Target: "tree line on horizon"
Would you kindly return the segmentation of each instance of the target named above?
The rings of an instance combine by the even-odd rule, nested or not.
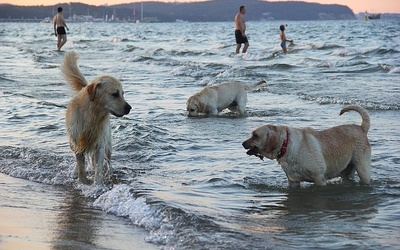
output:
[[[259,0],[212,0],[214,1],[183,3],[151,2],[120,4],[107,6],[97,6],[78,3],[65,3],[49,6],[17,6],[9,4],[0,4],[0,19],[4,20],[21,19],[36,19],[41,20],[55,15],[58,7],[63,7],[63,13],[66,18],[76,15],[86,15],[94,18],[103,19],[107,16],[109,17],[114,16],[120,20],[139,20],[143,17],[152,17],[161,22],[173,22],[177,20],[183,20],[191,22],[208,22],[231,21],[237,12],[240,5],[245,5],[247,10],[246,16],[246,20],[250,21],[257,20],[293,20],[297,21],[304,20],[343,20],[356,19],[353,11],[347,6],[335,4],[321,4],[296,1],[288,2],[270,2]]]

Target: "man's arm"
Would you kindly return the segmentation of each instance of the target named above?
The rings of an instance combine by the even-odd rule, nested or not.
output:
[[[54,29],[54,33],[56,37],[57,35],[56,27],[57,25],[57,17],[56,15],[53,19]]]
[[[64,18],[63,18],[62,22],[63,20],[63,24],[67,29],[68,31],[69,29],[66,24]]]
[[[244,16],[240,16],[239,21],[240,27],[241,33],[242,31],[242,36],[245,36],[245,31],[246,27],[245,25],[245,21],[243,17]]]

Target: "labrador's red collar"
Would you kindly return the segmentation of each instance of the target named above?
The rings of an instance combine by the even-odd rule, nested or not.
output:
[[[286,130],[286,134],[287,136],[283,143],[283,144],[280,151],[277,156],[277,160],[278,160],[285,155],[287,148],[289,138],[289,134],[288,130]]]

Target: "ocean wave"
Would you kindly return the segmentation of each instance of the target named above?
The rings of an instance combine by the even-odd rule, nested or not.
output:
[[[311,47],[312,49],[321,50],[329,50],[340,49],[344,49],[344,47],[339,45],[333,44],[317,43],[311,43]]]
[[[384,69],[389,69],[389,72],[387,72],[391,74],[400,73],[400,66],[392,66],[386,67],[388,66],[384,66],[383,65]]]
[[[358,105],[370,110],[400,110],[400,105],[398,104],[391,104],[377,103],[365,100],[349,100],[326,96],[317,96],[317,97],[304,94],[300,93],[299,96],[303,99],[309,101],[314,101],[320,104],[335,104],[354,105]]]
[[[0,84],[10,82],[16,82],[15,80],[11,79],[10,79],[6,76],[4,74],[0,74]]]
[[[274,59],[278,57],[279,55],[280,54],[276,51],[266,51],[268,52],[258,53],[252,53],[248,52],[248,53],[242,55],[232,54],[232,57],[238,57],[242,59],[244,61],[265,61]]]
[[[75,44],[83,44],[94,43],[98,42],[97,40],[87,39],[77,39],[72,42]]]
[[[338,49],[334,49],[330,54],[332,55],[346,57],[351,56],[355,56],[361,54],[362,54],[360,50],[355,49],[341,48],[336,48]]]
[[[169,54],[169,55],[174,56],[210,56],[215,55],[215,53],[208,51],[203,51],[185,50],[180,51],[176,50],[172,50]]]
[[[213,45],[212,44],[211,49],[219,50],[217,49],[223,49],[227,48],[232,47],[232,44],[231,43],[227,43],[223,44],[224,43],[218,43]]]
[[[125,153],[124,159],[132,163],[148,163],[161,155],[167,155],[176,150],[171,141],[165,139],[168,135],[168,131],[162,128],[149,124],[146,125],[134,124],[129,120],[120,120],[118,125],[113,130],[113,139],[114,143],[113,147],[115,151],[121,154]]]
[[[301,62],[301,64],[311,67],[326,68],[331,68],[335,66],[336,64],[337,63],[327,60],[323,60],[311,58],[304,58]]]
[[[139,49],[139,47],[132,45],[128,44],[123,50],[125,52],[132,52]]]
[[[139,196],[135,195],[136,190],[131,186],[122,184],[113,186],[113,188],[101,194],[94,202],[94,206],[107,212],[122,217],[127,217],[133,224],[146,229],[149,233],[145,240],[153,244],[163,245],[169,249],[182,248],[208,248],[218,246],[222,246],[230,248],[240,245],[238,242],[245,242],[246,237],[242,234],[223,227],[216,223],[214,218],[191,212],[189,213],[182,209],[167,204],[155,198]],[[235,235],[235,238],[226,237],[226,234]],[[90,196],[93,191],[86,192]]]
[[[278,70],[286,70],[293,69],[298,67],[297,65],[293,65],[285,63],[274,63],[276,64],[268,65],[267,68]]]
[[[179,39],[178,39],[177,43],[179,44],[183,44],[188,42],[192,40],[193,39],[187,38],[181,38]]]
[[[127,38],[125,38],[115,37],[111,39],[110,42],[114,43],[121,42],[126,42],[131,41]]]
[[[156,59],[150,56],[134,56],[132,57],[125,57],[121,59],[122,61],[127,62],[143,62],[152,61]]]
[[[4,94],[8,94],[10,95],[22,97],[31,99],[35,99],[35,97],[34,96],[23,93],[16,93],[8,91],[4,91]]]
[[[39,101],[38,104],[45,106],[49,106],[61,108],[66,109],[67,107],[67,105],[65,104],[56,103],[47,101]]]
[[[64,156],[57,154],[49,154],[48,151],[42,151],[24,147],[23,148],[7,146],[0,146],[0,171],[5,174],[9,175],[13,177],[25,179],[46,184],[59,185],[70,185],[76,181],[72,178],[75,165],[72,158],[65,158]]]
[[[369,62],[361,61],[356,61],[354,62],[348,61],[344,62],[337,62],[334,67],[329,68],[329,70],[325,70],[321,72],[324,73],[375,73],[379,72],[386,73],[390,72],[386,66],[381,65],[377,64],[378,65],[367,63]]]
[[[187,76],[196,77],[194,78],[210,75],[209,69],[210,70],[216,71],[218,69],[211,67],[205,67],[208,65],[204,64],[187,63],[187,64],[179,66],[171,70],[170,74],[174,76]],[[220,73],[216,76],[220,75]]]
[[[399,51],[395,49],[381,48],[377,48],[375,49],[367,50],[362,53],[363,55],[372,56],[381,56],[389,54],[396,54],[400,53],[400,51]]]
[[[122,217],[128,217],[135,225],[143,227],[149,230],[154,230],[159,229],[163,220],[163,216],[159,214],[156,210],[147,205],[146,199],[142,197],[134,197],[132,194],[132,187],[125,184],[114,185],[111,190],[105,192],[98,197],[94,202],[94,206],[100,208],[105,211]],[[84,194],[89,197],[94,195],[91,194],[96,187],[85,186],[86,191]]]
[[[163,48],[154,48],[146,50],[146,53],[151,56],[153,57],[156,56],[165,56],[166,52]]]

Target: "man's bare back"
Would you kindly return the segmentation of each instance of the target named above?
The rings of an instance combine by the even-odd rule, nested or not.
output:
[[[56,25],[56,27],[64,27],[65,23],[65,21],[63,17],[62,13],[57,13],[55,16],[53,22],[54,20],[54,25]]]
[[[243,36],[245,35],[245,32],[246,28],[244,15],[242,15],[239,11],[235,17],[236,30],[240,30],[241,31]]]

